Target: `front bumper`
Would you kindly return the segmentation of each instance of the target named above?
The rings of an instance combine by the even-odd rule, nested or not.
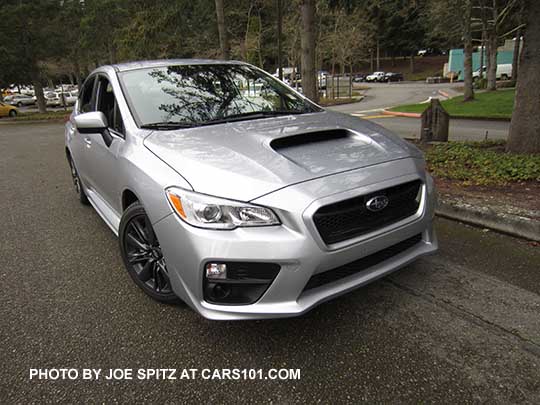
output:
[[[383,180],[380,168],[368,175],[365,170],[337,176],[334,183],[327,177],[284,189],[257,200],[259,204],[273,208],[283,221],[283,225],[257,228],[241,228],[231,231],[208,230],[191,227],[172,214],[157,222],[154,226],[165,256],[173,290],[181,299],[206,318],[220,320],[258,319],[296,316],[306,312],[318,304],[357,288],[397,270],[418,258],[437,250],[437,240],[432,227],[435,199],[435,193],[432,180],[419,169],[417,163],[412,160],[398,163],[407,174]],[[352,195],[405,182],[418,177],[424,182],[422,204],[416,215],[361,237],[330,246],[323,243],[310,220],[310,216],[314,209],[330,199],[338,201]],[[277,264],[282,267],[275,279],[258,301],[248,305],[222,305],[205,302],[203,295],[204,264],[211,261],[262,262]],[[311,277],[316,274],[331,270],[378,252],[420,234],[421,240],[409,248],[357,273],[309,290],[304,289]],[[323,193],[324,197],[315,199],[311,197],[315,189]],[[366,185],[358,187],[360,176]],[[339,192],[328,192],[334,187],[340,188]]]

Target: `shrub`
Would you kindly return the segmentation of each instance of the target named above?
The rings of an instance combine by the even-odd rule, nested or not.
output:
[[[484,142],[454,142],[432,145],[426,149],[426,158],[429,170],[437,177],[460,181],[464,185],[503,185],[511,182],[534,181],[540,181],[540,155],[529,155],[509,154],[504,151],[505,142],[501,141],[488,141]]]

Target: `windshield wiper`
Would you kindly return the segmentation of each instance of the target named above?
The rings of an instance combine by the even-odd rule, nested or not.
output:
[[[304,114],[310,111],[296,110],[278,110],[276,111],[259,111],[237,114],[230,115],[220,118],[215,119],[199,123],[202,125],[209,125],[239,121],[265,118],[277,116],[291,115]]]
[[[196,123],[180,122],[175,122],[170,121],[166,122],[160,122],[144,124],[140,126],[140,128],[145,129],[154,129],[161,130],[159,129],[167,130],[185,128],[191,128],[198,125]]]

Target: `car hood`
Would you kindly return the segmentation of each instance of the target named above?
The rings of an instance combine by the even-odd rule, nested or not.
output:
[[[144,139],[144,145],[186,179],[197,192],[243,201],[249,201],[283,187],[317,178],[407,157],[421,157],[421,151],[376,124],[347,115],[325,111],[323,112],[244,121],[168,131],[154,131]]]

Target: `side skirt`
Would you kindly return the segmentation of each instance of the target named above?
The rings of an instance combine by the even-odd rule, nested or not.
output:
[[[85,192],[91,204],[96,211],[99,215],[110,228],[116,236],[118,236],[119,230],[120,221],[120,217],[101,197],[98,193],[90,189],[85,188]]]

